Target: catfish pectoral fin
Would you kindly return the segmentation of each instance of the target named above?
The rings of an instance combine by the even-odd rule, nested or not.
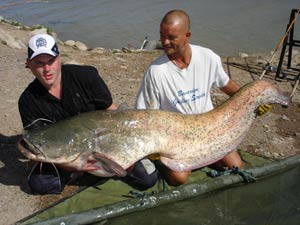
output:
[[[126,170],[122,169],[124,168],[116,162],[112,160],[103,154],[94,152],[93,155],[96,160],[102,164],[104,170],[105,169],[107,172],[112,173],[113,173],[120,177],[125,177],[127,174]]]

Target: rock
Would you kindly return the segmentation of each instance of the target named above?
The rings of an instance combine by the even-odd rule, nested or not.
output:
[[[279,152],[280,157],[285,157],[285,154],[281,152],[280,154]]]
[[[64,42],[64,45],[76,48],[77,49],[84,51],[88,50],[88,48],[83,42],[71,40],[68,40]]]
[[[45,28],[39,28],[41,29],[36,29],[30,32],[30,36],[33,36],[39,34],[47,34],[47,29]]]
[[[281,157],[280,156],[278,153],[274,152],[272,155],[273,155],[273,157],[277,159]]]
[[[73,40],[68,40],[63,43],[67,46],[71,46],[71,47],[75,46],[75,41]]]
[[[122,52],[127,53],[131,53],[131,50],[130,49],[126,47],[122,47],[121,51],[122,49]]]
[[[15,38],[9,34],[5,32],[6,31],[0,29],[0,39],[1,43],[2,43],[12,48],[17,49],[21,49],[26,48],[26,46],[22,41]]]
[[[284,120],[289,121],[290,119],[285,115],[284,114],[281,118]]]
[[[123,52],[119,49],[113,49],[112,52],[113,54],[117,53],[121,53]]]
[[[273,155],[269,152],[264,152],[263,155],[268,158],[271,158],[272,156]]]
[[[84,51],[88,50],[88,47],[83,43],[79,41],[77,41],[76,40],[75,45],[79,50],[83,50]]]
[[[106,52],[106,49],[101,47],[95,47],[97,48],[93,48],[91,51],[93,52],[102,53]]]
[[[238,55],[240,58],[246,58],[250,56],[246,53],[239,52]]]
[[[23,29],[27,30],[31,30],[31,27],[29,26],[23,25]]]
[[[271,143],[278,144],[283,144],[287,142],[288,140],[288,138],[280,137],[273,137],[271,141]]]
[[[57,44],[60,45],[64,45],[64,42],[59,39],[56,37],[55,39]],[[52,33],[52,35],[53,35],[53,34]]]

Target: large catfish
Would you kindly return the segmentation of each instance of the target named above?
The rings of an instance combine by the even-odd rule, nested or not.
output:
[[[287,106],[290,99],[266,81],[259,80],[250,83],[241,88],[237,93],[217,108],[207,113],[196,115],[188,115],[158,110],[135,110],[113,111],[100,111],[88,112],[35,131],[31,131],[24,135],[24,139],[19,142],[19,149],[26,157],[32,160],[67,165],[80,170],[88,160],[94,162],[99,169],[90,173],[103,177],[118,176],[125,176],[128,168],[143,157],[153,154],[159,154],[161,162],[174,171],[188,171],[208,165],[217,161],[238,147],[247,133],[256,115],[255,111],[260,104],[278,103]]]

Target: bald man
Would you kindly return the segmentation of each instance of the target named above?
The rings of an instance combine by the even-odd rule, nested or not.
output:
[[[200,114],[212,110],[213,106],[210,92],[212,87],[217,87],[230,96],[239,90],[239,86],[225,73],[219,56],[209,49],[203,47],[190,44],[189,41],[191,36],[189,16],[183,10],[172,10],[165,15],[162,20],[160,26],[160,39],[165,53],[150,64],[146,71],[138,93],[136,104],[136,109],[155,109],[171,111],[186,114]],[[186,182],[189,176],[190,172],[175,172],[166,167],[163,167],[163,174],[167,182],[171,185],[177,186]],[[234,151],[215,164],[217,167],[242,167],[243,163],[238,153]]]

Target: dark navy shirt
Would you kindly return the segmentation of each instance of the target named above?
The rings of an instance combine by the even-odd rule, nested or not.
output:
[[[62,95],[61,99],[58,99],[49,93],[43,85],[36,79],[25,89],[19,99],[19,112],[25,129],[33,129],[41,127],[48,124],[54,123],[65,118],[77,115],[80,113],[96,110],[104,110],[111,106],[112,102],[111,94],[105,83],[99,75],[96,68],[89,66],[67,65],[62,65]]]

